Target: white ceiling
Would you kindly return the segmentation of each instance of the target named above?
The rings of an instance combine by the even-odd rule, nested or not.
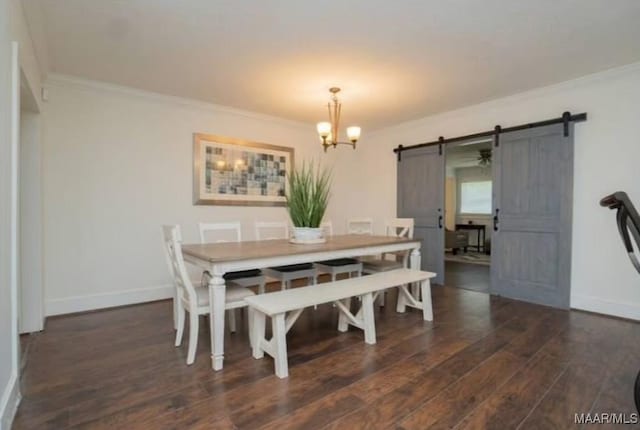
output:
[[[178,96],[186,97],[307,122],[325,120],[329,86],[342,86],[343,124],[356,123],[372,129],[562,81],[640,60],[640,0],[395,0],[304,1],[178,0],[22,0],[40,60],[51,72],[73,75]]]

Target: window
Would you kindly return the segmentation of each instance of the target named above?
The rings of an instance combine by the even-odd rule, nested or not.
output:
[[[492,181],[479,181],[477,182],[465,182],[461,183],[460,209],[460,213],[469,214],[491,214],[492,210]]]

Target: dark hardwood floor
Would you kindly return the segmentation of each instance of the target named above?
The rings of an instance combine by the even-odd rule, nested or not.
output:
[[[364,344],[361,332],[353,330],[343,334],[336,331],[337,311],[329,305],[305,312],[288,336],[290,378],[281,380],[274,376],[272,359],[255,360],[251,357],[244,323],[239,324],[239,333],[227,336],[225,370],[214,373],[210,368],[207,325],[203,321],[196,364],[189,367],[185,365],[186,345],[174,349],[170,301],[160,302],[49,319],[44,333],[23,338],[27,353],[22,383],[23,398],[13,427],[17,429],[113,428],[120,429],[250,429],[317,428],[364,429],[377,428],[540,429],[573,428],[575,412],[635,412],[632,393],[634,378],[640,364],[640,326],[632,322],[585,313],[561,311],[456,288],[433,287],[435,321],[423,322],[418,311],[398,315],[390,305],[377,314],[378,343],[374,346]],[[392,292],[387,303],[396,303]]]
[[[488,293],[490,282],[490,267],[483,265],[464,263],[459,262],[445,261],[445,284],[449,286],[461,288],[469,290]]]

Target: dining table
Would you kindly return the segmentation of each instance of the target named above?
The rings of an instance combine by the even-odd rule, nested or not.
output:
[[[230,272],[306,263],[342,258],[353,258],[405,252],[409,256],[403,260],[412,268],[421,270],[421,239],[400,237],[350,234],[329,236],[324,243],[304,244],[291,243],[288,239],[280,239],[256,241],[226,242],[202,244],[185,244],[182,248],[184,260],[210,273],[208,287],[209,291],[211,351],[212,367],[215,371],[222,370],[224,359],[225,301],[226,284],[224,274]]]

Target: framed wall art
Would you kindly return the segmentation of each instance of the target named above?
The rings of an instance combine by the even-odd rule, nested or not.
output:
[[[193,164],[193,200],[195,205],[229,205],[252,206],[286,206],[285,195],[288,185],[287,177],[293,167],[294,159],[294,148],[285,147],[208,134],[194,133]]]

